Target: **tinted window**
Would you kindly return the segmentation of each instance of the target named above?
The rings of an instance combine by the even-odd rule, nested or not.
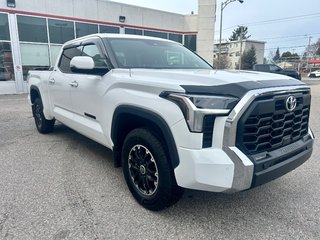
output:
[[[260,71],[267,72],[269,71],[269,66],[267,65],[255,65],[254,68],[256,71]]]
[[[169,39],[173,41],[175,41],[181,43],[182,43],[182,35],[181,34],[177,34],[169,33]]]
[[[111,26],[101,25],[99,26],[100,28],[100,33],[120,33],[120,31],[119,27]]]
[[[210,66],[195,54],[179,44],[165,41],[153,40],[131,39],[109,39],[110,43],[115,56],[117,61],[120,68],[145,68],[168,69],[212,69]]]
[[[281,69],[281,68],[275,65],[270,65],[270,71],[280,71]]]
[[[191,50],[194,51],[196,51],[196,35],[185,35],[184,38],[184,43],[185,47],[186,47]]]
[[[145,36],[149,36],[161,38],[167,39],[167,33],[163,32],[150,31],[146,30],[145,29],[144,34]]]
[[[43,42],[47,43],[48,41],[47,32],[46,21],[44,18],[40,18],[24,16],[17,16],[18,28],[19,37],[20,41],[33,42]]]
[[[125,28],[125,34],[140,35],[142,35],[142,30],[138,29],[129,28]]]
[[[99,68],[100,67],[106,67],[105,60],[101,55],[99,50],[97,46],[92,44],[93,45],[87,45],[83,47],[83,48],[82,56],[87,56],[91,57],[94,61],[95,63],[95,67]]]
[[[10,40],[9,28],[8,23],[8,18],[7,14],[1,14],[0,12],[0,40]]]
[[[70,64],[71,59],[76,56],[81,56],[81,49],[82,47],[78,46],[80,47],[76,47],[65,49],[63,51],[61,58],[60,57],[59,67],[61,71],[67,73],[71,73]]]
[[[59,20],[49,19],[48,21],[50,38],[50,42],[53,43],[62,44],[72,39],[74,39],[74,26],[73,22]]]
[[[95,34],[93,33],[98,33],[98,26],[94,24],[80,23],[76,22],[76,37],[81,37],[86,35]]]

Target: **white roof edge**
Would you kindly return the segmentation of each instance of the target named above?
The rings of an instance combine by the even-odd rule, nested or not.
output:
[[[88,35],[74,39],[70,40],[62,45],[66,45],[79,42],[80,41],[86,40],[86,39],[95,37],[106,38],[114,38],[131,39],[141,39],[158,40],[160,41],[175,42],[167,39],[159,38],[155,37],[138,35],[124,34],[115,34],[101,33],[97,33],[95,34]]]
[[[149,10],[153,10],[154,11],[166,13],[173,14],[181,16],[185,16],[185,14],[177,13],[163,10],[159,10],[157,9],[151,8],[135,5],[125,3],[117,2],[110,0],[99,0],[105,2],[110,2],[116,4],[123,5],[131,7],[135,7]]]
[[[248,39],[244,39],[244,40],[241,41],[243,42],[247,42],[251,43],[249,42],[256,43],[261,43],[265,44],[266,43],[265,41],[253,40]],[[228,41],[227,42],[225,41],[220,43],[223,44],[238,43],[240,43],[240,40],[236,40],[238,41]],[[215,42],[217,43],[214,43],[214,45],[219,45],[219,42]]]

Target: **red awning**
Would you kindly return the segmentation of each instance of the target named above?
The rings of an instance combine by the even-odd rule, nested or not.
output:
[[[311,64],[320,64],[320,60],[309,60],[308,63]]]

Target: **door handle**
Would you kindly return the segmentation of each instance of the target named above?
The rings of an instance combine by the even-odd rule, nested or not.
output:
[[[55,78],[54,80],[53,78],[49,80],[50,85],[51,84],[55,84]]]
[[[68,84],[72,87],[78,87],[78,82],[74,81]]]

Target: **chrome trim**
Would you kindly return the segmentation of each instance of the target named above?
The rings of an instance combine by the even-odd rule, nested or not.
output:
[[[174,99],[177,99],[182,101],[189,110],[188,113],[188,117],[187,115],[186,120],[191,131],[194,132],[202,132],[203,124],[203,120],[206,115],[226,115],[231,111],[228,109],[201,109],[195,106],[191,100],[184,95],[171,93],[169,96]]]
[[[236,142],[236,137],[238,121],[251,104],[257,97],[275,95],[283,94],[300,92],[305,91],[310,91],[310,88],[305,86],[290,86],[286,87],[267,88],[255,90],[250,91],[245,94],[236,106],[229,115],[226,121],[224,130],[223,141],[223,149],[233,162],[235,167],[234,173],[234,177],[231,189],[225,192],[235,192],[245,190],[250,188],[252,180],[253,174],[253,164],[242,151],[235,146]],[[252,164],[252,165],[248,164],[248,159]]]
[[[308,131],[308,132],[312,139],[315,139],[314,133],[313,132],[309,126]]]

